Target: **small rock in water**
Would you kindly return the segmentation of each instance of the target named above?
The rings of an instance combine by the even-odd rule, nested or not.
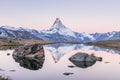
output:
[[[17,70],[8,70],[11,72],[15,72]]]
[[[7,56],[11,55],[9,54],[11,53],[7,53]]]
[[[111,63],[109,62],[103,62],[106,63]]]
[[[4,69],[0,69],[0,71],[6,71]]]
[[[64,73],[62,74],[68,76],[71,75],[75,73],[65,72],[67,73]]]
[[[71,68],[77,67],[73,65],[69,65],[68,67]]]

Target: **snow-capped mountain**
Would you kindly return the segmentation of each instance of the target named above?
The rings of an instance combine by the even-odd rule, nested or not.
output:
[[[24,28],[22,27],[16,28],[8,26],[1,26],[0,29],[0,36],[5,37],[13,38],[28,39],[41,39],[50,41],[63,42],[87,42],[96,41],[105,40],[116,39],[120,39],[120,31],[116,31],[104,33],[91,33],[93,34],[82,32],[84,33],[75,32],[71,30],[62,24],[61,20],[58,18],[57,17],[54,23],[49,30],[39,31],[39,30]]]
[[[84,42],[95,41],[95,38],[93,37],[94,36],[88,33],[81,33],[75,32],[71,30],[62,24],[61,20],[58,18],[57,17],[54,23],[49,30],[40,31],[42,32],[40,33],[45,35],[42,37],[42,38],[49,41],[55,41],[62,42],[60,41],[65,42]]]
[[[75,41],[79,41],[79,40],[75,34],[75,33],[65,26],[64,26],[59,18],[56,18],[56,19],[54,23],[49,30],[45,30],[40,32],[40,34],[44,34],[44,36],[42,38],[49,41],[55,41],[62,42],[60,41],[64,42],[68,41],[71,42]]]
[[[8,26],[1,26],[0,29],[0,36],[4,37],[13,38],[26,39],[38,39],[42,40],[42,39],[34,35],[34,34],[38,32],[39,31],[35,30],[19,27],[20,28],[16,28]]]
[[[61,35],[66,36],[76,37],[75,33],[68,28],[63,25],[59,18],[56,18],[56,19],[53,25],[50,29],[51,30],[43,31],[41,32],[48,34],[53,34],[57,33]]]
[[[104,33],[100,33],[90,34],[96,39],[94,41],[109,40],[120,39],[120,31],[113,31],[111,32]]]
[[[50,30],[50,33],[52,30],[55,34],[57,32],[61,35],[67,36],[76,37],[75,33],[68,28],[63,25],[59,18],[56,18],[56,20]]]

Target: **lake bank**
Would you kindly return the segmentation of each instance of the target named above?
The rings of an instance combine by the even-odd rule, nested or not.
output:
[[[103,41],[93,42],[84,43],[88,45],[98,46],[98,47],[111,49],[118,50],[120,51],[120,40],[107,40]]]

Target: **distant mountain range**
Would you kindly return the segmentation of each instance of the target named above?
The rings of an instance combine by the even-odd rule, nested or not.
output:
[[[8,26],[1,26],[0,29],[0,36],[5,37],[13,38],[26,39],[35,39],[40,40],[38,39],[42,40],[41,39],[49,41],[65,42],[91,42],[96,41],[107,40],[120,39],[120,31],[116,31],[104,33],[93,33],[93,34],[82,32],[84,33],[75,32],[71,30],[62,24],[62,23],[59,18],[56,18],[56,19],[54,23],[50,29],[49,30],[39,31],[41,30],[29,29],[21,27],[17,28],[16,28]]]

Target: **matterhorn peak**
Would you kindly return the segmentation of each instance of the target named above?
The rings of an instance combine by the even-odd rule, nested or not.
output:
[[[61,20],[58,18],[57,17],[53,25],[58,24],[62,24]]]
[[[64,26],[59,18],[56,18],[55,22],[54,23],[50,29],[50,32],[48,33],[54,33],[58,32],[60,35],[64,35],[69,36],[76,37],[74,33],[75,32],[73,32],[68,28]]]
[[[65,26],[64,26],[59,18],[56,18],[55,22],[54,23],[51,28],[65,28]]]

